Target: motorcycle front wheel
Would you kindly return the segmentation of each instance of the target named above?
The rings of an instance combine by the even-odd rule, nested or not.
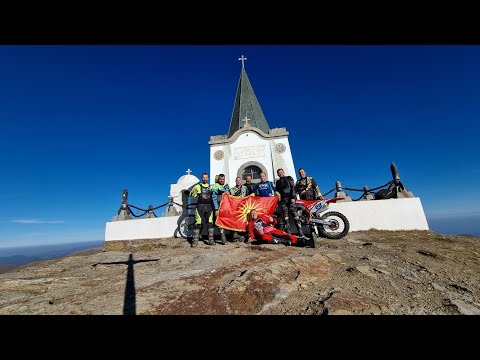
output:
[[[193,237],[193,229],[195,226],[195,216],[193,215],[185,215],[180,221],[178,226],[178,230],[181,237],[187,239]]]
[[[321,236],[330,239],[340,239],[347,235],[349,231],[349,222],[347,218],[342,213],[331,211],[324,214],[321,218],[321,220],[325,220],[330,222],[330,225],[317,225],[317,228]]]

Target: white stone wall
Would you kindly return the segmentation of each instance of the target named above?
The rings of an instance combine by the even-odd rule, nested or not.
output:
[[[260,163],[267,169],[268,180],[275,182],[276,176],[276,170],[281,167],[285,170],[286,175],[290,175],[296,180],[296,175],[289,143],[288,138],[286,137],[274,139],[263,139],[255,132],[251,131],[241,134],[234,143],[225,145],[212,145],[210,149],[210,172],[211,184],[216,174],[224,173],[226,176],[226,182],[230,185],[234,185],[238,169],[248,162],[253,161]],[[222,150],[224,153],[224,158],[220,160],[215,160],[214,155],[217,150]],[[275,152],[275,146],[282,143],[286,150],[282,153]]]
[[[162,217],[143,219],[136,219],[111,222],[106,222],[105,241],[131,240],[154,239],[173,237],[177,228],[177,222],[180,216],[173,216],[169,217]]]
[[[406,198],[404,199],[394,199],[348,202],[336,203],[330,204],[329,211],[338,211],[342,213],[349,219],[350,225],[350,231],[357,231],[374,229],[381,230],[430,230],[423,209],[420,198]],[[156,239],[170,237],[174,237],[177,226],[178,216],[144,219],[138,219],[110,222],[106,222],[105,241],[127,240]]]
[[[392,199],[348,202],[332,203],[329,206],[329,211],[337,211],[342,213],[349,219],[350,225],[350,231],[358,231],[374,229],[381,230],[429,230],[429,228],[421,202],[419,197],[414,198]]]

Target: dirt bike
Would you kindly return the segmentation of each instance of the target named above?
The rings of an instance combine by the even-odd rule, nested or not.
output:
[[[336,211],[327,211],[329,207],[329,203],[335,202],[344,198],[330,198],[332,199],[314,200],[296,200],[296,211],[302,225],[308,225],[314,245],[315,244],[319,235],[329,239],[342,239],[349,231],[350,226],[349,221],[346,216]]]

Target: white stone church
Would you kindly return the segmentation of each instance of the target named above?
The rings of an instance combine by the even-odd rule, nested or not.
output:
[[[239,176],[244,180],[247,175],[251,175],[254,183],[260,182],[260,172],[266,172],[268,180],[275,183],[276,171],[281,168],[296,181],[297,179],[286,128],[270,128],[249,79],[244,66],[246,58],[242,54],[242,67],[236,93],[228,134],[211,136],[209,143],[210,147],[210,169],[209,176],[212,183],[216,175],[225,173],[226,183],[231,185],[235,184],[235,178]],[[174,198],[176,203],[185,204],[188,200],[188,193],[192,186],[200,181],[197,177],[190,174],[191,170],[187,170],[187,175],[183,175],[176,184],[171,185],[170,196]],[[174,205],[175,212],[170,209],[169,215],[181,214],[180,206]]]

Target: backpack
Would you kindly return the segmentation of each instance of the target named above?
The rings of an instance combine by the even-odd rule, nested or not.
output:
[[[391,188],[393,189],[383,189],[378,191],[375,195],[375,200],[385,199],[396,198],[396,193],[395,188]]]

